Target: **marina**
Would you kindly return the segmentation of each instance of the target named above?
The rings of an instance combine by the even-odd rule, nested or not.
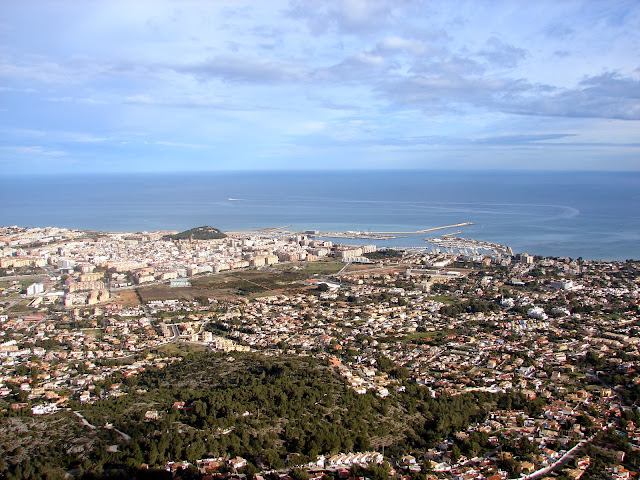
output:
[[[443,236],[436,238],[425,238],[425,241],[430,245],[434,251],[440,252],[444,251],[448,253],[461,253],[468,256],[477,255],[490,252],[497,255],[504,256],[513,256],[513,251],[511,247],[495,243],[464,238],[448,236]]]
[[[419,230],[411,231],[389,231],[365,232],[357,231],[335,232],[314,232],[315,236],[339,238],[358,239],[389,240],[399,238],[404,238],[408,235],[420,234],[435,231],[473,225],[473,222],[463,222],[463,223],[441,226]],[[449,236],[462,233],[461,231],[445,234]]]
[[[423,247],[410,247],[399,245],[393,247],[403,250],[412,249],[419,251],[430,251],[434,253],[460,254],[469,257],[488,255],[501,257],[514,256],[513,249],[509,246],[491,242],[460,237],[456,236],[462,234],[462,230],[457,230],[452,232],[442,233],[440,237],[423,238],[427,245]],[[264,228],[248,232],[232,232],[236,234],[257,234],[266,235],[289,234],[298,235],[302,234],[321,239],[347,239],[385,241],[413,236],[423,233],[452,229],[473,225],[472,221],[412,231],[353,231],[349,230],[341,232],[336,230],[332,232],[315,230],[293,231],[285,230],[292,225]]]

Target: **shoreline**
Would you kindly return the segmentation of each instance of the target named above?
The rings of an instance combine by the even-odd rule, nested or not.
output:
[[[281,230],[292,225],[288,225],[284,227],[268,227],[259,229],[240,231],[227,231],[222,233],[232,236],[257,236],[305,235],[320,240],[352,240],[344,245],[361,246],[372,242],[379,249],[418,250],[432,250],[432,253],[448,253],[470,255],[464,251],[468,250],[475,255],[482,255],[481,251],[487,252],[492,251],[499,255],[508,256],[513,256],[524,253],[537,256],[556,258],[582,259],[592,261],[615,262],[636,261],[636,257],[617,258],[591,257],[583,254],[571,255],[543,252],[533,249],[526,251],[521,249],[517,250],[510,245],[471,237],[458,237],[459,231],[448,234],[442,234],[440,238],[425,238],[416,230],[405,236],[384,235],[380,232],[321,232],[317,230]],[[12,228],[40,231],[52,230],[74,232],[76,237],[78,233],[85,235],[139,235],[158,238],[167,234],[175,234],[178,230],[155,230],[151,231],[141,230],[125,231],[121,230],[115,231],[46,226],[47,227],[4,226],[0,225],[0,231]],[[37,248],[43,246],[51,246],[58,242],[42,244],[34,242],[30,244],[18,245],[18,249]],[[429,228],[423,231],[434,231],[450,228],[456,228],[460,224]],[[441,247],[445,252],[435,250]],[[0,233],[0,243],[4,234]],[[469,221],[466,225],[473,225]],[[454,252],[446,249],[458,250]]]

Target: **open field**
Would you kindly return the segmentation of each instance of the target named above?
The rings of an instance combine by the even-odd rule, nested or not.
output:
[[[23,290],[30,285],[38,282],[38,279],[19,279],[17,280],[0,281],[0,289],[8,289],[12,287],[17,288],[20,290]]]
[[[204,297],[213,298],[243,297],[250,298],[287,293],[308,288],[299,282],[307,276],[297,272],[266,272],[254,270],[246,270],[192,278],[192,287],[172,288],[167,285],[155,285],[147,287],[140,287],[138,291],[141,297],[145,302],[153,300],[179,299],[190,300]]]
[[[0,306],[4,307],[3,313],[35,313],[37,310],[33,308],[27,307],[31,299],[25,299],[17,298],[14,296],[8,298],[2,302],[0,302]]]
[[[161,353],[170,356],[183,356],[190,353],[198,352],[202,352],[206,351],[206,347],[201,345],[183,343],[181,342],[173,342],[160,346],[157,350]]]
[[[118,303],[127,306],[138,305],[140,302],[135,290],[120,290],[122,291],[113,292],[113,296],[108,303]]]
[[[453,296],[447,295],[437,295],[435,296],[430,296],[427,298],[431,301],[440,302],[448,304],[452,304],[458,300],[458,298]]]
[[[345,264],[339,261],[332,259],[325,260],[321,260],[317,262],[293,263],[286,263],[273,266],[274,269],[283,271],[296,272],[306,275],[328,275],[336,273],[342,269]]]
[[[370,271],[370,270],[379,268],[382,270],[385,268],[375,264],[359,264],[353,263],[347,267],[343,273],[357,273],[361,271]]]
[[[95,338],[102,335],[102,331],[103,330],[95,328],[97,329],[82,329],[82,332],[86,335],[87,335],[91,336]]]

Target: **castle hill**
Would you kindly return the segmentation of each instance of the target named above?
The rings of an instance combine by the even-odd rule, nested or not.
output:
[[[209,226],[182,232],[98,232],[54,227],[0,227],[0,478],[148,478],[281,480],[360,479],[637,479],[640,463],[640,260],[608,261],[538,256],[491,244],[481,253],[470,249],[385,248],[337,243],[312,232],[289,232],[284,227],[251,232],[224,233]]]

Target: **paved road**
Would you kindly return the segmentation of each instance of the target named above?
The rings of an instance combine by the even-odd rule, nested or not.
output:
[[[349,262],[344,265],[344,266],[340,271],[335,274],[336,275],[341,275],[352,263],[353,262]]]
[[[74,414],[80,418],[82,424],[90,429],[95,430],[97,427],[89,423],[81,413],[77,411],[73,411]],[[128,435],[109,424],[104,426],[105,429],[112,430],[116,432],[123,437],[126,441],[130,441],[131,437]]]
[[[106,424],[104,428],[106,429],[113,430],[124,438],[124,440],[129,441],[131,440],[131,437],[118,429],[109,424]]]
[[[77,411],[73,411],[74,414],[79,417],[83,425],[84,425],[91,429],[96,429],[97,427],[89,423],[81,413]]]
[[[586,439],[584,439],[567,452],[554,463],[537,471],[527,475],[520,477],[520,480],[534,480],[545,476],[563,467],[573,459],[584,447],[592,442],[600,432],[599,432]],[[615,424],[610,423],[601,430],[604,432],[610,428]]]

